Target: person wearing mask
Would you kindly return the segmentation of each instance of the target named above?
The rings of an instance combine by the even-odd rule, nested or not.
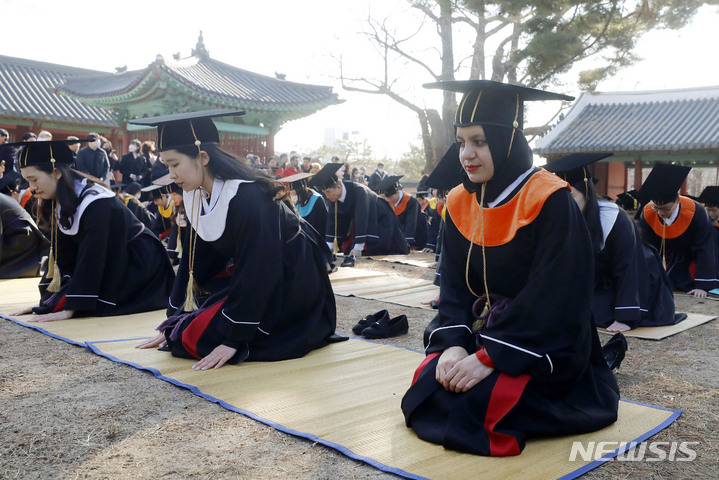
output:
[[[373,191],[377,192],[377,187],[381,181],[387,177],[387,174],[384,169],[384,164],[380,162],[377,166],[376,170],[370,175],[368,182],[368,187]]]
[[[141,177],[142,170],[141,167],[142,160],[139,158],[141,154],[141,143],[137,138],[130,141],[128,148],[128,152],[121,156],[119,169],[122,175],[122,183],[128,184],[132,182],[138,182]]]
[[[109,181],[110,163],[106,152],[101,147],[101,137],[97,132],[92,132],[87,135],[88,145],[79,149],[75,162],[78,171],[85,173],[102,181]]]

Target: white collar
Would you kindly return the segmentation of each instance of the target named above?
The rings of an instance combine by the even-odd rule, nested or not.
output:
[[[404,196],[403,191],[400,190],[399,193],[398,201],[394,204],[394,207],[397,207],[401,202]]]
[[[211,242],[217,240],[224,232],[226,224],[230,201],[234,198],[241,183],[253,183],[250,181],[235,179],[224,181],[216,179],[213,184],[213,194],[209,203],[201,197],[200,189],[196,189],[191,191],[183,191],[183,198],[186,215],[193,227],[204,241]],[[204,213],[201,213],[197,219],[198,202],[208,203]]]
[[[209,201],[202,196],[202,207],[204,212],[208,213],[214,209],[218,201],[221,196],[222,192],[225,182],[216,178],[213,183],[212,193],[209,199]]]
[[[343,202],[345,201],[347,193],[347,190],[344,184],[344,182],[340,182],[340,184],[342,188],[342,192],[340,197],[338,200],[338,201]]]
[[[666,226],[670,226],[675,222],[678,217],[680,211],[681,205],[682,204],[678,202],[674,212],[669,218],[665,220],[663,219],[664,222]]]
[[[66,229],[58,223],[58,227],[65,235],[76,235],[79,230],[79,226],[82,215],[87,207],[93,202],[100,199],[116,197],[115,193],[96,183],[91,187],[87,189],[82,197],[80,197],[87,184],[87,179],[74,180],[74,188],[76,196],[81,199],[76,211],[72,218],[72,222],[70,228]],[[58,220],[60,213],[60,204],[56,201],[56,213]],[[95,191],[95,194],[90,193]]]
[[[497,205],[514,191],[515,188],[528,176],[534,171],[534,167],[530,167],[530,169],[525,172],[518,177],[514,182],[507,187],[491,202],[487,204],[490,209]]]
[[[608,236],[610,233],[616,221],[619,211],[619,207],[614,203],[602,199],[598,199],[600,223],[602,231],[602,241],[599,249],[603,250]]]

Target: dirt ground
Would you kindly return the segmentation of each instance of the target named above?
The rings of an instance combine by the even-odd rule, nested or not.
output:
[[[0,478],[37,479],[72,478],[243,479],[289,478],[304,479],[382,479],[395,477],[318,444],[285,434],[201,398],[186,390],[156,379],[152,374],[96,356],[87,349],[70,345],[8,321],[0,321]],[[630,349],[618,377],[623,398],[685,411],[678,421],[652,438],[659,441],[696,442],[697,458],[692,462],[610,462],[584,475],[589,479],[640,478],[644,479],[719,478],[719,359],[717,355],[719,324],[716,320],[661,341],[628,339]],[[393,316],[405,313],[410,320],[410,333],[386,342],[421,350],[422,334],[435,312],[368,300],[338,296],[338,333],[351,335],[351,328],[362,316],[387,308]],[[413,277],[431,278],[432,270],[360,259],[358,266],[385,270]],[[677,310],[718,315],[719,302],[682,296],[677,299]],[[610,337],[599,335],[603,343]]]

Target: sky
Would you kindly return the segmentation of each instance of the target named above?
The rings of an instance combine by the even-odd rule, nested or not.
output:
[[[344,91],[338,79],[340,57],[349,74],[372,74],[376,57],[364,35],[369,14],[376,18],[405,19],[414,14],[405,0],[272,0],[252,1],[124,0],[120,2],[101,2],[86,0],[0,0],[0,13],[3,19],[1,54],[110,72],[125,64],[131,70],[144,68],[160,54],[169,59],[177,51],[185,58],[195,46],[200,30],[211,57],[234,66],[270,76],[276,72],[285,74],[287,80],[330,86],[346,102],[325,109],[309,117],[287,123],[276,136],[275,144],[277,152],[295,150],[308,153],[322,145],[326,128],[360,132],[376,157],[397,158],[409,149],[409,143],[419,144],[419,124],[414,113],[386,97]],[[679,31],[657,31],[648,33],[640,40],[636,52],[645,59],[599,84],[598,92],[683,88],[719,85],[719,62],[708,62],[717,39],[716,29],[719,24],[719,7],[703,7],[690,25]],[[393,64],[395,71],[402,72],[402,92],[418,104],[439,108],[439,93],[423,90],[420,85],[434,80],[427,72]],[[555,112],[556,106],[543,106],[529,111],[526,126],[544,124]],[[580,92],[571,83],[571,76],[563,93],[577,96]],[[427,42],[433,33],[430,28]]]

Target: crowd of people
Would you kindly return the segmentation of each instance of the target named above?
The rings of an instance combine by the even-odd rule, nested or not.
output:
[[[370,174],[335,157],[325,165],[294,152],[261,160],[254,154],[239,158],[221,149],[214,117],[244,113],[222,110],[132,120],[134,124],[158,127],[157,143],[134,140],[119,159],[110,142],[97,133],[55,141],[44,132],[16,144],[0,145],[2,228],[0,279],[40,275],[41,302],[11,315],[33,314],[29,321],[45,322],[85,316],[115,316],[164,308],[166,315],[156,334],[137,348],[163,348],[176,356],[196,359],[193,369],[204,370],[247,361],[272,361],[300,357],[315,349],[348,339],[336,334],[336,308],[330,278],[339,254],[344,254],[341,267],[353,267],[358,256],[434,252],[437,259],[438,313],[424,334],[426,355],[401,403],[407,424],[420,438],[452,449],[484,455],[519,455],[527,437],[592,432],[616,421],[620,388],[602,353],[596,326],[619,332],[640,326],[672,324],[684,320],[674,309],[673,291],[683,291],[701,299],[719,285],[719,187],[709,185],[697,200],[678,194],[689,168],[658,164],[638,192],[628,192],[615,200],[597,196],[590,165],[610,154],[570,155],[540,168],[533,166],[532,153],[522,131],[524,101],[570,99],[563,95],[489,81],[466,81],[427,85],[463,94],[455,116],[456,140],[432,174],[422,178],[413,196],[381,164]]]

